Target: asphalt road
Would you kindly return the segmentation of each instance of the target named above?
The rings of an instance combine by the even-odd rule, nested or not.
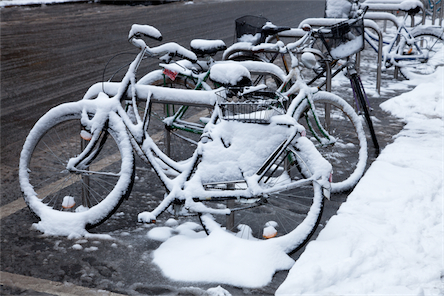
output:
[[[1,207],[22,198],[17,178],[19,156],[25,137],[39,117],[52,107],[65,102],[79,100],[91,84],[102,80],[102,75],[107,61],[119,52],[136,52],[126,40],[130,26],[135,23],[153,25],[161,31],[164,37],[164,42],[175,41],[186,47],[193,38],[222,39],[228,45],[232,44],[234,37],[234,20],[238,17],[248,14],[265,16],[278,25],[296,26],[306,17],[323,17],[324,1],[205,1],[197,0],[192,4],[183,2],[154,6],[121,6],[86,3],[10,8],[0,10],[1,20]],[[100,251],[73,253],[71,247],[75,241],[58,237],[42,237],[40,233],[30,228],[37,220],[26,207],[1,220],[1,271],[41,279],[71,283],[75,285],[126,294],[163,295],[196,295],[186,287],[192,286],[206,289],[219,283],[206,284],[173,282],[162,276],[160,270],[150,262],[149,253],[158,247],[160,243],[146,239],[146,228],[134,222],[141,207],[140,197],[162,198],[162,190],[153,173],[147,168],[140,167],[137,172],[138,179],[130,199],[121,206],[120,212],[93,232],[108,233],[118,238],[115,242],[91,239],[80,242],[85,249],[93,247]],[[274,294],[275,290],[285,278],[286,272],[278,272],[269,286],[259,289],[243,289],[224,285],[233,295],[253,294],[258,295]],[[377,123],[382,148],[402,125],[383,115],[377,117],[384,121]],[[334,214],[348,194],[337,195],[329,202],[323,218],[323,225]],[[36,295],[36,290],[11,284],[1,286],[0,292],[6,294]],[[106,76],[130,59],[121,54],[109,65]],[[139,70],[143,73],[156,68],[157,60]],[[391,126],[383,130],[380,126]]]

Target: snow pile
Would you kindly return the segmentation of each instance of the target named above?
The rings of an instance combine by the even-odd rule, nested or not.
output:
[[[443,112],[443,76],[444,68],[440,68],[435,74],[416,81],[419,85],[411,92],[405,93],[382,104],[382,108],[405,120],[407,124],[402,132],[396,136],[395,142],[385,148],[352,193],[338,211],[338,215],[331,218],[326,227],[315,241],[311,242],[291,270],[286,280],[277,291],[276,295],[296,295],[303,294],[318,295],[371,294],[422,295],[443,295],[444,260],[443,205],[443,142],[444,135]]]
[[[1,1],[0,2],[0,8],[3,7],[13,6],[28,5],[50,4],[62,3],[71,2],[79,2],[83,0],[3,0]]]
[[[189,228],[181,225],[176,228],[163,227],[160,231],[155,228],[148,233],[148,237],[153,238],[167,237],[173,232],[180,233],[167,240],[153,253],[155,262],[162,270],[165,275],[175,280],[197,282],[210,282],[223,283],[243,287],[262,287],[271,281],[272,277],[276,271],[290,269],[294,262],[277,244],[270,244],[271,241],[257,240],[246,240],[233,235],[218,227],[214,228],[208,237],[203,231],[195,233],[193,225],[189,224]],[[160,232],[164,232],[163,236]]]

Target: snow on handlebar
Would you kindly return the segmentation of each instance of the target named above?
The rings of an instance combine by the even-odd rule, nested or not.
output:
[[[160,41],[162,41],[162,34],[154,27],[147,25],[143,25],[133,24],[129,33],[128,39],[130,40],[134,38],[134,37],[138,37],[142,34],[146,36],[154,39]]]
[[[162,40],[162,36],[160,32],[154,27],[147,25],[143,25],[133,24],[129,33],[128,41],[135,46],[141,49],[145,49],[145,53],[150,56],[156,56],[165,55],[171,57],[177,56],[181,58],[184,58],[193,62],[197,62],[197,56],[191,51],[183,47],[176,43],[172,42],[163,44],[159,46],[152,48],[148,47],[144,41],[139,38],[143,35],[154,39],[160,41]]]

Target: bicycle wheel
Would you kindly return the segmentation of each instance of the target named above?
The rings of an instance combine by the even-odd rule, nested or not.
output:
[[[444,31],[442,27],[430,26],[419,26],[412,30],[411,34],[414,36],[416,44],[420,50],[414,45],[410,45],[406,43],[401,44],[399,50],[405,57],[421,55],[421,51],[427,58],[423,60],[415,59],[403,59],[398,61],[401,73],[405,78],[409,79],[414,78],[415,75],[426,75],[434,73],[437,67],[444,65],[443,54],[444,56]]]
[[[20,165],[20,183],[26,202],[30,208],[42,221],[55,227],[64,223],[77,223],[87,228],[91,228],[105,221],[118,207],[124,198],[129,195],[134,181],[134,158],[128,137],[122,124],[110,118],[109,127],[101,132],[100,138],[93,149],[87,161],[83,161],[76,167],[77,171],[71,171],[67,169],[67,164],[70,159],[79,155],[88,143],[87,134],[82,126],[81,121],[82,104],[76,103],[67,103],[54,108],[42,117],[33,128],[26,140],[21,154]]]
[[[298,122],[306,128],[307,135],[315,144],[321,155],[332,164],[333,172],[332,192],[346,191],[352,188],[359,180],[363,175],[368,157],[366,136],[360,119],[351,106],[343,99],[331,93],[325,92],[318,92],[313,97],[313,101],[315,105],[316,117],[314,116],[312,107],[311,109],[308,102],[305,99],[297,109],[294,116],[298,118]]]
[[[241,238],[250,240],[263,239],[275,240],[288,253],[292,253],[303,247],[314,233],[321,220],[324,202],[321,185],[310,181],[290,190],[283,190],[252,200],[232,199],[225,202],[206,202],[206,204],[213,203],[215,208],[230,208],[233,213],[229,216],[216,216],[216,221],[235,235]],[[290,147],[277,159],[260,183],[263,188],[275,188],[281,185],[288,185],[296,181],[306,179],[307,175],[304,163],[298,155],[296,148]],[[238,188],[245,188],[245,183],[236,183],[230,188],[228,183],[227,190],[234,190]]]
[[[182,161],[188,159],[192,155],[206,122],[211,114],[211,110],[201,107],[180,105],[156,103],[152,103],[150,113],[150,121],[148,127],[148,133],[162,151],[168,156],[175,161]],[[158,86],[183,89],[194,89],[196,86],[193,80],[187,77],[178,75],[174,80],[163,74],[162,70],[156,70],[146,75],[139,83]],[[146,105],[146,100],[142,99],[138,99],[137,104],[138,112],[142,118]],[[173,120],[176,115],[177,117]]]

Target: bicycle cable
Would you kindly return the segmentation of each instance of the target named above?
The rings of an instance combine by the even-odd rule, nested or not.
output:
[[[102,91],[104,92],[105,73],[108,66],[113,59],[118,56],[128,54],[135,55],[138,53],[134,52],[123,52],[116,54],[110,58],[106,64],[102,74]],[[126,67],[132,63],[128,63],[116,70],[115,72],[108,81],[108,82],[111,81],[114,76],[122,69]]]

